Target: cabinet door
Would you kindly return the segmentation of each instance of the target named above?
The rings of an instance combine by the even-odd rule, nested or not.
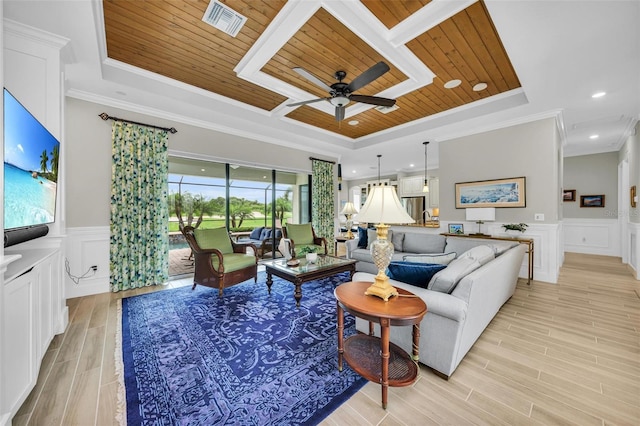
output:
[[[4,393],[3,397],[6,411],[15,412],[30,392],[37,378],[36,361],[36,320],[37,316],[35,310],[37,296],[35,287],[37,274],[32,271],[19,277],[5,285],[4,294],[5,298],[2,312],[3,318],[4,336],[2,344],[3,358],[2,372]]]
[[[429,180],[429,208],[439,208],[439,178],[433,178]]]

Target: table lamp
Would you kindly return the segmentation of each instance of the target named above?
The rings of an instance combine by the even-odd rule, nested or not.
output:
[[[415,221],[403,207],[397,196],[395,189],[387,184],[380,183],[373,187],[358,215],[359,222],[376,223],[377,239],[370,244],[370,251],[378,271],[373,284],[365,291],[365,295],[372,295],[382,298],[385,302],[392,296],[397,296],[399,292],[390,284],[386,271],[394,252],[393,244],[387,238],[389,224],[395,224],[414,223]]]
[[[478,233],[472,234],[470,235],[477,236],[488,236],[490,235],[481,233],[481,225],[486,221],[495,221],[495,208],[491,207],[492,208],[467,208],[465,213],[467,221],[475,221],[478,225]]]
[[[352,215],[359,213],[352,202],[347,202],[343,208],[340,212],[340,214],[345,215],[347,220],[346,219],[347,234],[347,238],[352,239],[354,236],[352,232],[352,228],[353,224]]]

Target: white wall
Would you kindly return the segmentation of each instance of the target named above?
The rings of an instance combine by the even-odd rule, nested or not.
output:
[[[576,189],[576,202],[562,202],[564,219],[573,218],[609,219],[617,217],[617,207],[618,191],[617,187],[618,171],[618,152],[578,156],[564,158],[564,189]],[[590,208],[580,207],[580,196],[605,194],[605,208]]]

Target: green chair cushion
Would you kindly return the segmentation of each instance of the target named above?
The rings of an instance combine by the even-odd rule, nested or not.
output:
[[[222,254],[233,253],[233,247],[226,227],[220,227],[222,228],[208,229],[195,229],[194,234],[196,241],[201,248],[206,249],[218,249]]]
[[[296,248],[300,245],[314,244],[312,226],[310,222],[305,224],[287,224],[287,237],[294,241]]]
[[[230,253],[224,255],[223,258],[224,268],[225,274],[252,266],[256,264],[256,260],[255,256],[241,253]],[[217,256],[212,256],[212,264],[214,269],[218,270],[219,264]]]

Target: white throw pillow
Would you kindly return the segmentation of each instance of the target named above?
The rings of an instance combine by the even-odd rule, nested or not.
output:
[[[495,253],[493,248],[487,245],[480,245],[470,249],[459,256],[458,259],[467,258],[471,258],[477,260],[482,266],[495,258]]]
[[[476,260],[470,257],[466,257],[461,259],[459,258],[453,261],[444,269],[435,274],[432,278],[427,287],[427,289],[445,293],[451,293],[460,280],[470,273],[477,269],[482,265]]]
[[[421,263],[426,263],[448,265],[451,261],[455,259],[456,253],[453,252],[449,253],[434,253],[428,254],[406,255],[402,258],[405,261]]]

